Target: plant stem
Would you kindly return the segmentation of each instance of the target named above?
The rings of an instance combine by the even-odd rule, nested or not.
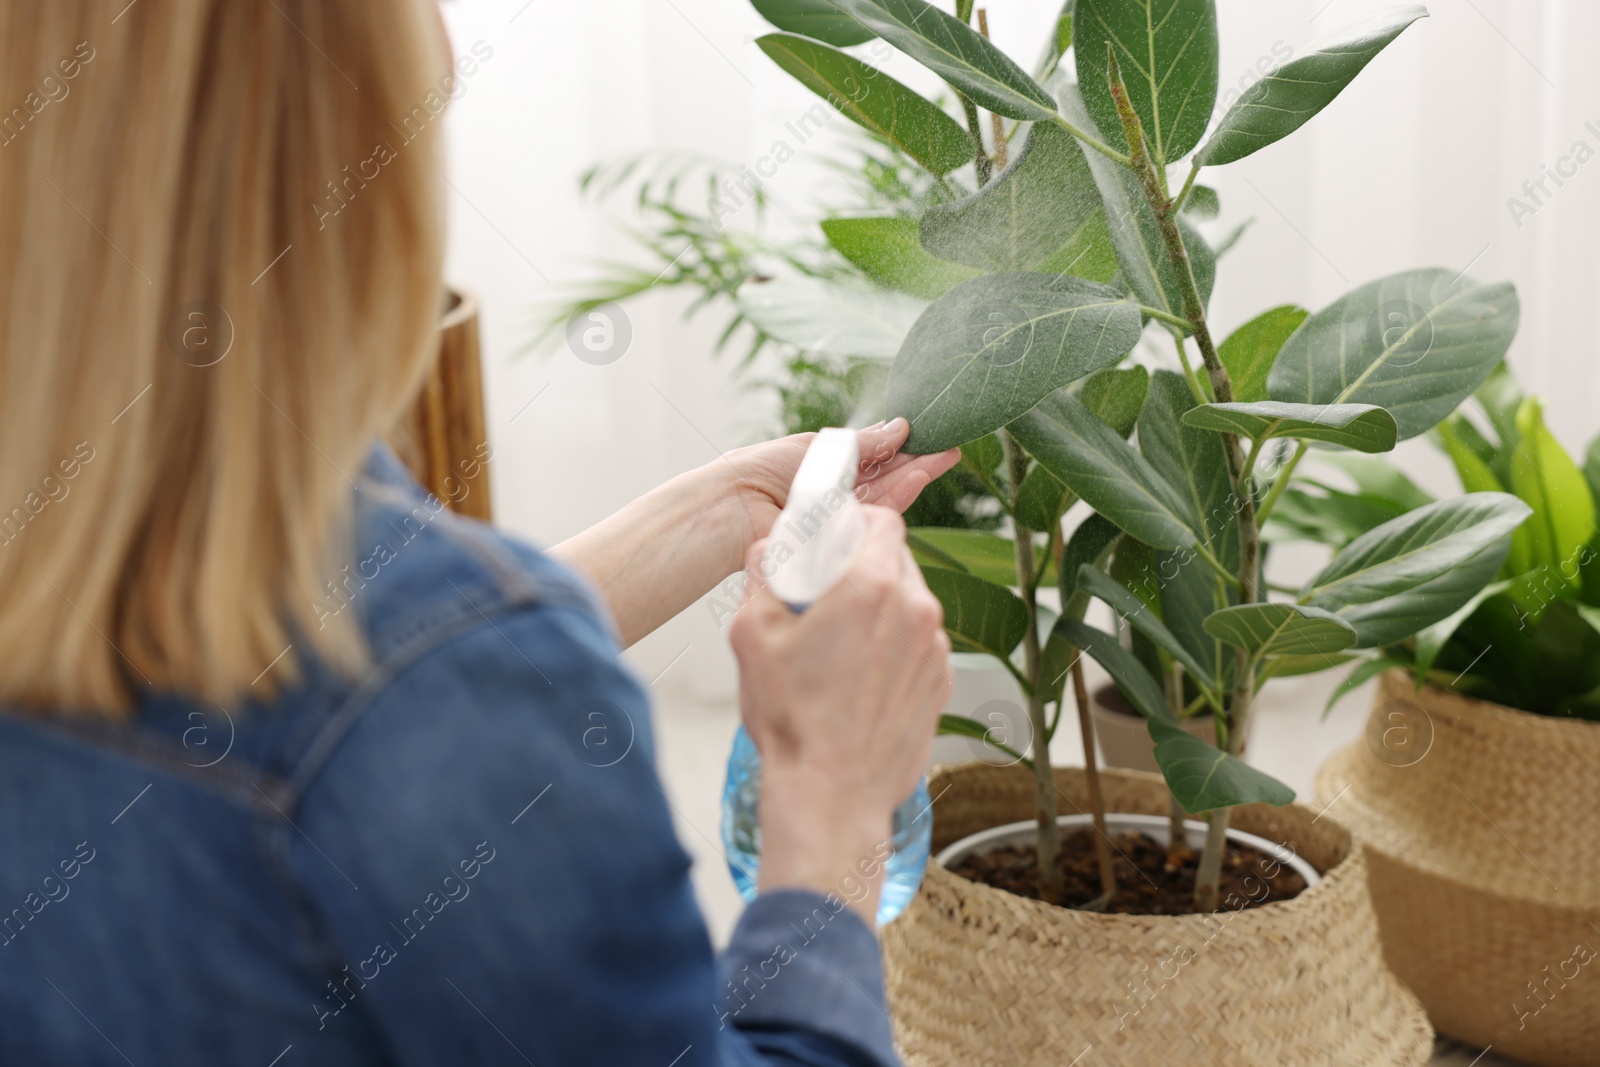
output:
[[[1167,312],[1160,309],[1141,304],[1140,309],[1143,314],[1162,322],[1182,330],[1186,333],[1192,331],[1192,325],[1188,319]]]
[[[1206,367],[1214,395],[1221,404],[1233,401],[1232,382],[1213,342],[1189,256],[1177,223],[1175,202],[1167,198],[1147,148],[1138,115],[1131,103],[1113,49],[1108,43],[1108,76],[1111,90],[1131,151],[1132,166],[1160,229],[1175,273],[1184,307]],[[1259,601],[1259,533],[1251,475],[1237,434],[1219,434],[1223,441],[1232,491],[1238,504],[1239,554],[1238,586],[1241,605]],[[1225,730],[1225,752],[1238,757],[1247,736],[1255,686],[1255,661],[1242,649],[1235,650],[1234,685],[1226,716],[1219,716],[1219,730]],[[1196,878],[1195,899],[1197,907],[1206,912],[1215,911],[1229,810],[1223,809],[1211,812],[1206,846]]]
[[[1063,117],[1057,115],[1054,120],[1056,124],[1082,142],[1108,158],[1126,167],[1131,167],[1133,163],[1130,157],[1105,144],[1087,133]]]
[[[1199,164],[1192,163],[1190,171],[1182,188],[1173,202],[1173,212],[1181,211],[1193,187],[1201,168]]]
[[[1084,751],[1085,780],[1093,823],[1096,855],[1101,881],[1103,901],[1101,907],[1107,906],[1115,899],[1118,889],[1115,869],[1105,817],[1105,807],[1097,761],[1094,727],[1084,673],[1081,653],[1074,655],[1071,671],[1075,701]]]
[[[957,90],[957,96],[960,101],[968,130],[973,142],[976,179],[979,189],[988,184],[993,174],[993,167],[984,147],[979,114],[975,104],[963,93]],[[975,0],[955,0],[955,16],[964,23],[970,23]]]
[[[1264,524],[1273,507],[1286,487],[1295,469],[1303,457],[1308,447],[1306,442],[1300,442],[1289,460],[1277,475],[1271,488],[1260,506],[1258,513],[1258,522]]]
[[[1210,403],[1211,399],[1191,365],[1183,336],[1173,336],[1177,353],[1183,373],[1192,394],[1200,404]]]
[[[1169,795],[1169,843],[1167,853],[1166,865],[1169,870],[1178,869],[1191,858],[1192,852],[1187,841],[1187,830],[1185,824],[1188,815],[1176,798]],[[1182,718],[1185,710],[1183,699],[1183,667],[1175,662],[1170,665],[1165,677],[1165,693],[1168,705],[1176,717]]]
[[[993,158],[995,171],[1003,171],[1007,165],[1007,143],[1005,135],[1003,117],[997,113],[990,113],[994,149]],[[990,38],[986,8],[979,8],[976,12],[979,32],[986,40]]]
[[[1035,784],[1035,809],[1038,826],[1037,845],[1037,877],[1040,898],[1046,902],[1060,904],[1063,898],[1063,879],[1058,865],[1059,841],[1055,787],[1049,752],[1048,724],[1045,715],[1043,688],[1040,677],[1042,667],[1034,581],[1035,560],[1032,529],[1017,521],[1014,525],[1014,545],[1019,589],[1027,611],[1028,622],[1023,641],[1025,675],[1033,682],[1028,694],[1028,709],[1032,735],[1031,751]],[[1020,487],[1027,472],[1028,458],[1007,430],[1001,430],[999,435],[1006,459],[1013,492]]]

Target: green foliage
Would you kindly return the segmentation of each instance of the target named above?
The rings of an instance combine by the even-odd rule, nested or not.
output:
[[[887,409],[890,416],[907,416],[913,428],[906,450],[921,453],[938,452],[996,431],[1027,411],[1051,393],[1092,372],[1119,362],[1137,342],[1141,329],[1139,308],[1115,289],[1068,275],[1024,274],[990,274],[966,282],[935,302],[917,321],[905,339],[890,374]]]
[[[829,0],[751,0],[753,6],[766,20],[779,29],[806,36],[839,47],[846,47],[872,40],[873,34],[853,19],[839,13]]]
[[[970,134],[940,108],[876,68],[830,46],[801,36],[779,33],[762,37],[756,42],[772,60],[848,118],[907,153],[938,177],[972,160],[973,146]]]
[[[1077,0],[1074,25],[1077,74],[1088,110],[1098,127],[1112,135],[1112,145],[1127,147],[1107,80],[1108,48],[1114,49],[1133,106],[1139,117],[1152,154],[1158,164],[1176,161],[1192,150],[1204,134],[1216,99],[1218,79],[1218,35],[1214,0],[1176,0],[1133,2],[1126,0]]]
[[[1383,10],[1312,42],[1303,53],[1253,84],[1239,96],[1194,160],[1201,166],[1218,166],[1239,160],[1291,134],[1335,99],[1373,58],[1415,21],[1428,16],[1425,8],[1416,5]]]
[[[1443,268],[1405,272],[1364,285],[1307,319],[1283,347],[1268,378],[1271,399],[1302,404],[1371,404],[1386,408],[1395,419],[1401,440],[1420,435],[1441,421],[1478,387],[1505,355],[1519,322],[1519,302],[1510,283],[1484,285]]]
[[[966,509],[985,502],[1009,521],[1009,532],[915,529],[912,549],[943,604],[954,645],[1000,657],[1029,692],[1035,773],[1049,775],[1047,703],[1060,715],[1065,670],[1078,648],[1101,664],[1149,723],[1157,760],[1176,799],[1190,812],[1292,800],[1292,791],[1238,759],[1256,691],[1268,678],[1344,663],[1359,675],[1386,661],[1459,672],[1465,687],[1483,680],[1465,654],[1499,643],[1485,664],[1591,651],[1592,673],[1572,672],[1561,683],[1600,709],[1600,566],[1564,577],[1534,631],[1504,634],[1545,592],[1528,577],[1502,574],[1507,557],[1548,562],[1596,540],[1592,485],[1600,485],[1600,449],[1582,470],[1550,439],[1538,410],[1497,374],[1520,316],[1515,290],[1437,269],[1409,271],[1360,286],[1315,314],[1290,305],[1265,311],[1214,347],[1205,317],[1220,254],[1240,231],[1211,248],[1193,224],[1222,213],[1215,191],[1195,180],[1203,166],[1235,160],[1286,137],[1325,106],[1423,11],[1411,6],[1370,17],[1319,42],[1240,97],[1199,151],[1181,187],[1167,170],[1203,143],[1217,93],[1217,30],[1214,0],[1081,0],[1063,5],[1032,78],[966,23],[970,3],[951,15],[920,0],[829,0],[830,5],[945,80],[969,119],[960,160],[951,115],[833,48],[779,34],[762,41],[783,67],[871,128],[909,169],[878,173],[889,206],[826,220],[827,253],[844,262],[738,287],[741,312],[767,336],[820,360],[890,362],[883,411],[911,419],[911,452],[961,447]],[[1459,469],[1472,472],[1468,495],[1438,502],[1372,455],[1435,428]],[[1263,521],[1268,539],[1314,538],[1335,546],[1333,560],[1295,595],[1266,596],[1260,562]],[[1025,123],[1011,166],[969,188],[966,174],[989,175],[976,107]],[[1118,368],[1147,330],[1164,331],[1181,354],[1177,369]],[[1111,607],[1131,644],[1082,622],[1091,598]],[[1204,708],[1218,721],[1217,744],[1189,737],[1175,723]],[[1498,441],[1451,414],[1476,389]],[[1053,626],[1034,600],[1039,583],[1059,581],[1063,610]],[[1126,124],[1107,73],[1114,55],[1126,92]],[[1018,576],[1017,541],[1034,552],[1029,581]],[[1078,78],[1058,69],[1070,42]],[[892,86],[876,100],[851,88]],[[1066,536],[1075,508],[1092,512]],[[1353,489],[1326,481],[1331,466]]]

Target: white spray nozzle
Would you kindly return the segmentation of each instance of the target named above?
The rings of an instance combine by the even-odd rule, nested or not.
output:
[[[821,430],[805,455],[792,484],[787,502],[774,526],[763,562],[763,575],[776,596],[797,610],[807,607],[841,579],[856,554],[865,532],[865,518],[853,492],[859,464],[858,436],[854,430],[832,428]]]

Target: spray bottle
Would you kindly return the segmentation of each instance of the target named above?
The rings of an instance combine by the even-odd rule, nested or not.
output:
[[[854,430],[830,428],[820,431],[798,469],[785,508],[775,523],[761,569],[770,589],[794,611],[801,612],[842,578],[858,551],[865,532],[864,516],[853,492],[859,463],[858,438]],[[730,756],[723,799],[722,834],[732,877],[746,901],[756,897],[761,842],[758,803],[760,788],[760,758],[744,727],[739,727]],[[894,812],[891,841],[894,852],[888,862],[876,917],[880,926],[897,917],[915,896],[929,857],[931,838],[931,806],[925,778],[912,796]]]

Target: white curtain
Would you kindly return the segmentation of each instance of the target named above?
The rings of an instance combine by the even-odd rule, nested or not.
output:
[[[767,28],[744,0],[471,0],[445,6],[459,55],[479,40],[492,50],[450,111],[450,278],[482,298],[496,506],[502,525],[542,543],[557,542],[670,476],[753,439],[772,423],[771,403],[734,381],[732,360],[710,358],[717,319],[680,322],[682,299],[653,299],[632,309],[632,347],[611,366],[588,366],[563,348],[548,357],[515,355],[531,333],[534,310],[561,282],[589,275],[588,260],[628,255],[628,244],[576,190],[576,177],[589,163],[650,148],[685,148],[752,165],[783,139],[799,150],[767,186],[781,206],[849,202],[821,162],[842,144],[837,126],[799,147],[785,127],[816,103],[752,44]],[[1212,315],[1223,332],[1268,306],[1292,301],[1317,309],[1364,281],[1403,269],[1436,265],[1518,284],[1523,322],[1510,361],[1524,383],[1545,396],[1555,433],[1575,452],[1599,429],[1600,374],[1590,325],[1600,293],[1600,95],[1600,4],[1592,0],[1432,0],[1432,17],[1410,28],[1313,124],[1259,155],[1205,175],[1220,192],[1225,220],[1256,220],[1224,264]],[[1258,66],[1381,4],[1357,0],[1221,0],[1223,90],[1241,85]],[[631,655],[647,679],[668,667],[657,691],[709,698],[731,692],[731,662],[708,607],[702,603],[644,643]],[[1030,64],[1060,0],[992,0],[989,16],[996,40]],[[1454,479],[1424,444],[1412,442],[1401,457],[1423,482],[1451,491]],[[933,85],[909,59],[894,55],[886,64],[895,76],[929,90]]]

